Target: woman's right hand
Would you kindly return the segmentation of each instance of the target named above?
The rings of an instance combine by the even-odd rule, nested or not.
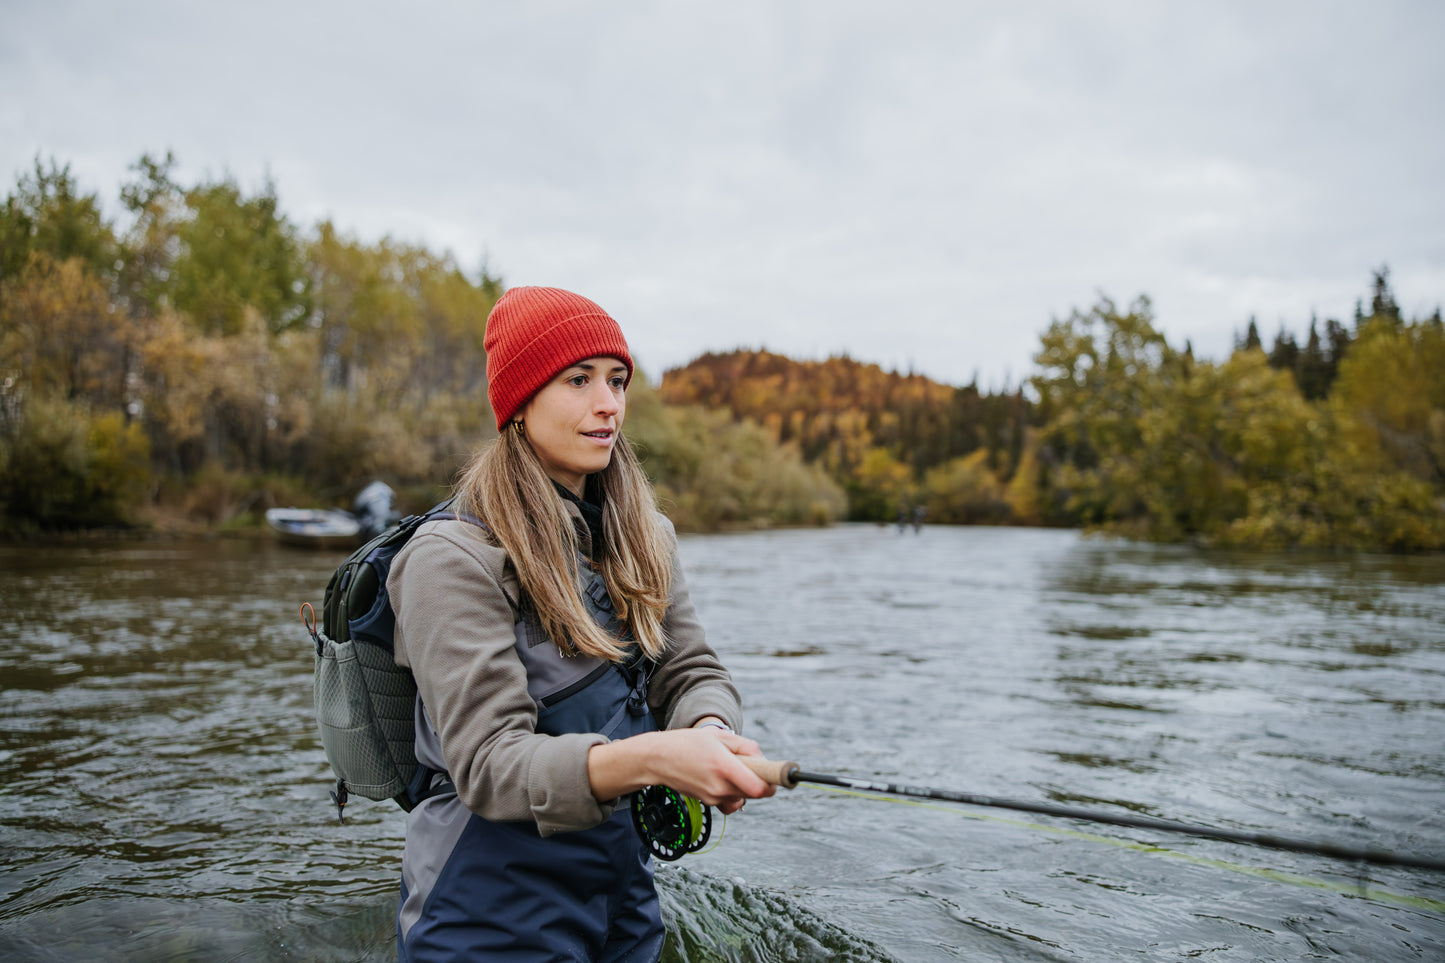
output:
[[[776,787],[763,780],[737,758],[741,756],[762,757],[761,749],[755,741],[715,727],[707,727],[646,733],[592,747],[588,756],[588,774],[594,796],[602,802],[654,785],[663,785],[700,800],[726,814],[741,808],[746,799],[772,796]]]

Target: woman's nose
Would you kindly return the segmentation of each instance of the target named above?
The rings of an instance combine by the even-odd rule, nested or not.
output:
[[[600,413],[615,413],[619,407],[619,401],[616,393],[607,382],[596,382],[593,391],[593,400],[594,410]]]

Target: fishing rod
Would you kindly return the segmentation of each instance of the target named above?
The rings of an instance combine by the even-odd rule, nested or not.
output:
[[[803,771],[793,762],[768,760],[740,755],[740,760],[767,782],[788,789],[807,783],[902,796],[940,800],[976,806],[1007,809],[1134,828],[1182,834],[1357,862],[1445,871],[1445,860],[1307,839],[1207,827],[1148,817],[1101,812],[1051,804],[1015,800],[951,790],[900,784]]]

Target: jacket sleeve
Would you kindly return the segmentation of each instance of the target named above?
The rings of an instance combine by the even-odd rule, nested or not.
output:
[[[599,803],[593,796],[586,766],[590,747],[609,741],[600,734],[549,735],[536,733],[536,708],[527,688],[526,670],[514,649],[514,613],[500,582],[503,554],[463,522],[439,522],[422,528],[395,558],[387,585],[396,615],[395,660],[412,669],[423,704],[439,735],[446,766],[460,798],[468,809],[491,821],[535,820],[541,835],[593,827],[610,816],[614,805]]]
[[[670,522],[663,518],[673,542],[671,602],[662,627],[670,644],[649,685],[649,700],[664,728],[687,728],[706,716],[716,716],[740,733],[742,728],[740,698],[729,673],[708,643],[689,592],[676,548],[676,538]]]

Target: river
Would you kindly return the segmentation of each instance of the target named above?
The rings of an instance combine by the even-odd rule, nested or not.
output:
[[[1445,559],[1220,552],[1087,539],[1069,531],[842,525],[829,529],[683,537],[684,567],[710,636],[743,690],[748,731],[772,757],[796,760],[807,770],[1318,839],[1445,859]],[[403,819],[393,804],[356,801],[338,825],[311,712],[311,648],[297,613],[302,601],[316,602],[337,556],[242,539],[0,549],[0,958],[11,960],[390,960]],[[715,846],[658,870],[670,932],[667,960],[1445,960],[1445,873],[1359,865],[1314,856],[1000,810],[854,794],[804,784],[714,823]]]

